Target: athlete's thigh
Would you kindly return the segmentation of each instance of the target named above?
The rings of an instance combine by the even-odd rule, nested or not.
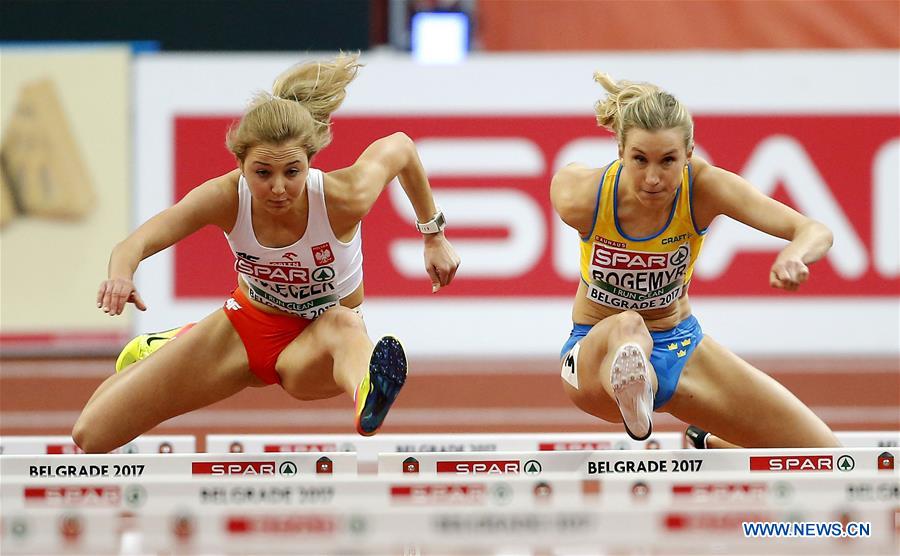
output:
[[[712,432],[726,441],[745,447],[823,447],[839,445],[831,430],[792,393],[772,378],[740,358],[710,337],[705,336],[684,368],[673,399],[661,409],[686,422]]]
[[[344,391],[335,381],[333,371],[334,363],[331,354],[332,346],[339,332],[332,327],[326,313],[314,321],[295,338],[280,354],[277,361],[277,369],[282,381],[282,386],[289,395],[301,400],[316,400],[337,396]]]
[[[568,380],[563,380],[563,389],[576,406],[587,413],[611,422],[622,422],[621,414],[615,401],[610,395],[604,382],[609,383],[608,371],[604,372],[603,362],[608,354],[608,338],[614,319],[610,318],[601,321],[594,325],[588,333],[578,341],[577,356],[574,361],[577,378],[577,388]],[[563,372],[567,372],[565,357],[569,354],[563,354]]]
[[[238,336],[222,310],[218,311],[201,321],[186,334],[125,371],[109,378],[102,386],[102,391],[91,400],[79,419],[83,427],[91,427],[91,432],[106,437],[128,437],[132,434],[140,434],[167,419],[210,404],[225,398],[256,382],[248,367],[246,354]]]

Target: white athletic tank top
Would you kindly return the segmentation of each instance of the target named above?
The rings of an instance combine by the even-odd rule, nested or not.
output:
[[[348,244],[340,241],[334,235],[327,215],[324,191],[324,175],[321,170],[310,168],[306,184],[309,206],[307,227],[303,236],[292,245],[275,248],[260,245],[253,230],[251,211],[252,196],[245,178],[241,174],[238,185],[239,207],[235,226],[226,237],[235,257],[235,269],[247,284],[250,298],[255,301],[312,320],[357,289],[362,281],[361,224]]]

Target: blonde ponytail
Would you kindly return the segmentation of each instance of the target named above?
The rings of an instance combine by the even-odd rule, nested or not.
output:
[[[301,103],[311,114],[316,122],[323,126],[329,126],[331,114],[339,108],[346,96],[346,88],[356,76],[359,68],[358,55],[342,54],[330,62],[310,62],[293,67],[281,74],[274,82],[273,93],[276,97]]]
[[[624,148],[625,138],[628,130],[635,127],[649,131],[679,128],[684,132],[686,150],[690,150],[693,145],[693,120],[685,106],[672,95],[652,84],[613,80],[607,73],[594,72],[594,80],[607,91],[607,98],[596,101],[594,108],[598,124],[616,134],[620,148]]]
[[[329,62],[311,62],[292,67],[280,75],[274,82],[272,94],[263,93],[256,95],[239,123],[228,132],[227,147],[242,162],[249,148],[262,143],[280,144],[295,141],[303,146],[309,158],[330,144],[332,137],[330,125],[332,113],[338,109],[346,97],[346,88],[356,76],[359,68],[358,55],[341,55]]]

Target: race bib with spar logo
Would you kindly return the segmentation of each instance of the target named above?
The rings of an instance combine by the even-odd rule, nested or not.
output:
[[[239,251],[235,263],[234,269],[242,275],[247,284],[250,299],[269,306],[309,319],[314,319],[330,308],[339,304],[340,299],[336,291],[335,279],[336,274],[332,266],[318,266],[312,269],[306,266],[300,261],[295,261],[296,255],[289,253],[283,257],[288,259],[262,262],[258,258]],[[333,262],[333,257],[329,251],[326,258],[319,258],[323,261]]]
[[[685,275],[691,259],[690,245],[686,242],[671,252],[652,252],[628,250],[598,243],[594,243],[589,269],[590,280],[587,280],[587,297],[593,301],[608,306],[628,310],[645,310],[666,307],[680,297],[683,292]]]

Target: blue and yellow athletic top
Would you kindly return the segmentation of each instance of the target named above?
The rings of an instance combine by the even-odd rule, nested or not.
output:
[[[697,228],[692,212],[692,169],[690,165],[685,167],[681,185],[677,191],[667,223],[662,229],[650,236],[637,238],[628,236],[619,225],[617,210],[617,198],[622,165],[618,159],[606,168],[598,191],[593,228],[590,235],[581,238],[581,254],[580,263],[581,277],[587,287],[587,297],[592,301],[605,306],[627,310],[650,310],[668,307],[687,291],[694,265],[702,246],[706,231]]]

